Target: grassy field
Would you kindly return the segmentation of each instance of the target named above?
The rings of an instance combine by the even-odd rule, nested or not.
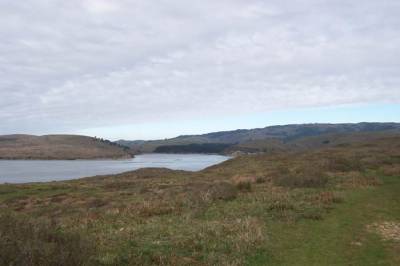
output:
[[[280,153],[273,155],[253,155],[239,157],[196,173],[163,169],[144,169],[118,175],[94,177],[65,182],[0,186],[0,265],[400,265],[400,137],[385,137],[372,142],[346,143],[330,148],[298,153]]]

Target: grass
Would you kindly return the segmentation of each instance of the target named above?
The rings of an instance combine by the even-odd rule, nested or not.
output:
[[[52,222],[40,219],[35,221],[31,218],[23,215],[18,215],[6,213],[0,216],[1,232],[0,248],[1,252],[0,261],[0,265],[60,265],[86,265],[90,263],[90,257],[94,254],[95,248],[92,242],[86,240],[84,235],[80,232],[64,231],[63,228]]]
[[[163,169],[145,169],[117,175],[87,178],[74,181],[0,186],[0,240],[2,265],[12,265],[77,265],[400,265],[400,243],[393,236],[400,235],[397,229],[400,222],[400,193],[399,153],[392,139],[390,142],[378,141],[367,146],[362,144],[307,152],[270,155],[243,156],[196,173]],[[36,246],[43,247],[40,253]],[[20,262],[11,260],[20,257]]]
[[[367,231],[367,226],[375,222],[386,221],[400,221],[400,199],[398,195],[400,188],[399,178],[389,177],[383,177],[384,184],[376,188],[370,188],[347,193],[345,201],[337,206],[321,220],[316,221],[310,220],[303,220],[295,224],[274,223],[270,231],[271,240],[262,251],[247,260],[249,265],[264,265],[264,257],[268,255],[273,265],[398,265],[400,261],[400,256],[398,255],[399,243],[382,240],[379,234]]]

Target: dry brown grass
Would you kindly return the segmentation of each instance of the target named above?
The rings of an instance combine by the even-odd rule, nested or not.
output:
[[[209,202],[217,200],[234,200],[237,196],[237,189],[232,183],[225,181],[217,181],[213,182],[192,182],[188,183],[183,186],[183,190],[186,197],[195,202]]]
[[[177,202],[168,202],[161,200],[153,200],[149,201],[145,201],[141,202],[135,206],[131,206],[127,208],[131,210],[143,217],[147,217],[165,215],[175,213],[173,214],[178,214],[182,212],[182,205]]]
[[[258,177],[256,176],[247,176],[237,175],[233,177],[232,180],[235,185],[237,185],[241,183],[256,183],[258,179]]]
[[[328,178],[325,172],[321,171],[321,169],[314,167],[307,166],[305,167],[301,166],[296,168],[295,168],[289,172],[289,174],[283,176],[277,177],[274,181],[276,185],[293,188],[307,188],[325,187],[328,182]]]
[[[345,187],[346,188],[366,188],[378,186],[382,184],[382,182],[377,176],[373,175],[365,175],[367,174],[361,172],[351,171],[352,172],[342,173],[336,173],[336,176],[340,176],[341,180],[341,184],[338,185]]]
[[[400,223],[398,222],[391,222],[386,221],[382,222],[378,222],[367,226],[367,228],[370,232],[374,232],[379,234],[383,239],[388,240],[396,241],[400,241]]]
[[[344,198],[342,193],[334,191],[323,191],[319,193],[313,196],[312,195],[312,200],[317,204],[330,205],[334,203],[339,203],[343,202]]]
[[[132,156],[124,148],[109,142],[102,141],[94,138],[84,136],[72,135],[49,135],[43,136],[21,135],[12,135],[8,136],[0,136],[0,159],[80,159],[125,158],[129,158]]]
[[[400,165],[385,165],[381,167],[380,166],[380,171],[386,176],[400,176]]]
[[[259,183],[263,183],[260,181],[264,181],[262,179],[256,176],[247,176],[237,175],[232,178],[232,181],[240,191],[251,191],[252,187],[252,184]]]
[[[55,223],[47,220],[39,219],[33,219],[23,216],[18,216],[7,214],[0,214],[0,265],[25,265],[30,266],[65,265],[95,265],[92,257],[95,253],[94,243],[78,232],[66,231]]]

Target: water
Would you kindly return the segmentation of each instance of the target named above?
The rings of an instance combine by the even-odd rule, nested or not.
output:
[[[39,160],[0,160],[0,183],[16,183],[39,182],[66,180],[98,175],[115,174],[147,167],[163,167],[178,170],[197,171],[222,162],[230,158],[229,157],[218,155],[186,154],[145,154],[143,155],[137,155],[135,158],[126,160],[64,160],[53,161]]]

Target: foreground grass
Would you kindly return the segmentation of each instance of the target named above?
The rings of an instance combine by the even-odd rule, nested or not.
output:
[[[294,224],[278,223],[271,224],[270,231],[270,241],[263,250],[247,260],[248,265],[265,265],[266,260],[272,265],[399,265],[400,261],[400,242],[382,239],[378,232],[368,231],[368,226],[376,222],[391,221],[400,221],[400,177],[382,177],[383,184],[376,188],[369,188],[346,193],[346,200],[337,206],[320,221],[304,220]]]
[[[145,169],[119,175],[97,177],[65,182],[0,186],[0,265],[260,265],[400,265],[400,235],[400,156],[398,148],[400,141],[391,139],[366,145],[362,144],[306,153],[248,156],[238,158],[196,173],[163,169]]]

